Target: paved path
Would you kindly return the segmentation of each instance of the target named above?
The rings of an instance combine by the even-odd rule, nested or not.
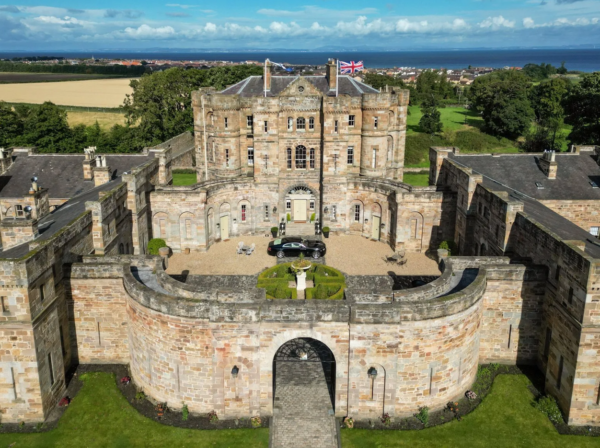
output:
[[[276,382],[274,412],[270,430],[271,434],[270,448],[338,448],[338,444],[336,427],[337,423],[333,415],[330,394],[323,366],[320,362],[292,362],[278,361],[276,365]]]

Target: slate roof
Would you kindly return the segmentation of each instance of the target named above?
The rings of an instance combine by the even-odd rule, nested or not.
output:
[[[91,190],[94,186],[94,181],[83,181],[83,154],[54,155],[46,154],[29,154],[25,152],[15,151],[13,155],[13,163],[9,169],[0,176],[0,197],[9,198],[20,198],[27,194],[31,185],[31,178],[34,176],[38,177],[38,183],[41,187],[49,189],[49,199],[67,199]],[[112,169],[114,178],[136,166],[140,165],[155,157],[155,153],[151,151],[146,154],[132,155],[118,155],[112,154],[106,155],[107,165]]]
[[[600,186],[600,169],[591,153],[584,152],[579,155],[575,154],[556,154],[556,161],[558,165],[557,177],[553,181],[547,178],[538,165],[539,155],[534,154],[491,156],[493,155],[460,155],[450,154],[449,157],[471,168],[481,174],[485,175],[538,200],[600,200],[600,188],[593,188],[589,181],[594,181]],[[540,182],[544,188],[538,189],[535,182]]]
[[[450,154],[451,158],[460,164],[471,168],[475,172],[483,175],[483,186],[493,191],[506,191],[510,197],[523,203],[525,213],[564,240],[577,240],[585,243],[585,252],[592,257],[600,259],[600,243],[588,232],[544,205],[540,200],[593,199],[600,199],[600,191],[591,187],[588,177],[600,174],[600,169],[589,154],[578,155],[557,154],[558,171],[557,180],[548,180],[537,166],[537,155],[505,155],[500,157],[484,156],[465,156]],[[543,182],[544,189],[538,191],[535,181]]]
[[[227,95],[238,94],[243,97],[257,97],[264,96],[264,81],[263,76],[251,76],[234,85],[227,88],[219,93]],[[360,96],[364,93],[379,93],[379,91],[367,85],[348,76],[338,75],[339,88],[338,94],[356,97]],[[299,77],[296,76],[272,76],[271,81],[271,89],[267,94],[268,97],[276,97],[295,80]],[[335,96],[335,90],[330,91],[328,82],[325,76],[305,76],[304,78],[310,82],[322,93],[327,96]]]

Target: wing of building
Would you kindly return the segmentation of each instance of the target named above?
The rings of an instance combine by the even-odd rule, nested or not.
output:
[[[96,155],[91,148],[78,155],[42,155],[31,149],[10,148],[0,153],[1,270],[0,313],[0,410],[3,422],[37,422],[45,420],[66,390],[66,371],[78,364],[128,364],[135,384],[152,398],[177,409],[184,400],[193,413],[217,412],[221,419],[273,415],[274,358],[291,358],[301,347],[328,364],[334,414],[369,420],[382,415],[411,416],[423,406],[439,410],[473,386],[479,364],[492,362],[536,365],[571,425],[600,425],[600,246],[597,238],[600,225],[600,147],[576,147],[564,154],[463,155],[458,148],[431,148],[428,187],[414,187],[403,183],[408,91],[387,88],[380,92],[348,76],[337,75],[335,60],[328,62],[326,76],[277,76],[267,62],[263,76],[252,76],[220,92],[208,88],[193,92],[194,134],[186,133],[138,155]],[[149,239],[163,238],[172,253],[216,250],[223,241],[239,236],[267,234],[275,227],[300,236],[328,227],[335,239],[351,233],[389,246],[391,250],[440,255],[441,277],[423,286],[395,291],[389,276],[349,276],[343,301],[272,300],[256,284],[256,276],[207,276],[183,283],[164,272],[169,259],[146,255]],[[198,183],[188,186],[172,186],[174,167],[196,171]],[[449,257],[437,249],[443,241],[456,243],[458,252]]]

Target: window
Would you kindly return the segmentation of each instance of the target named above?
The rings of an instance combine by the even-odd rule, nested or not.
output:
[[[264,208],[264,214],[265,220],[269,220],[269,205],[265,205]]]
[[[253,116],[247,116],[247,127],[252,128],[253,126]]]
[[[7,313],[9,312],[8,307],[8,302],[7,297],[0,297],[0,311],[4,312],[2,313]]]
[[[292,131],[293,129],[293,119],[292,117],[288,117],[287,127],[288,131]]]
[[[354,204],[354,220],[355,222],[359,222],[360,220],[360,205],[356,204],[355,206]]]
[[[286,200],[286,210],[291,210],[291,200]]]
[[[246,222],[246,206],[247,205],[243,204],[241,206],[241,222]]]
[[[352,147],[348,147],[347,154],[347,164],[349,165],[353,165],[354,163],[354,148]]]
[[[295,165],[296,169],[306,169],[306,148],[303,146],[299,146],[296,148],[295,159]]]
[[[309,206],[310,210],[314,210],[315,208],[315,202],[316,201],[312,200],[309,202]]]
[[[22,217],[24,215],[23,208],[21,205],[15,205],[15,213],[16,217]]]
[[[355,115],[349,115],[349,125],[350,127],[354,127],[355,125]]]
[[[377,149],[375,148],[373,148],[372,153],[372,168],[375,169],[377,161],[376,162],[377,154]]]
[[[228,119],[226,116],[224,119],[224,126],[226,130],[228,127]]]
[[[264,132],[267,133],[268,133],[268,121],[264,121]]]
[[[378,129],[378,117],[374,117],[374,129]]]
[[[315,149],[313,148],[311,148],[309,152],[309,160],[310,166],[309,164],[310,169],[314,169],[315,167]]]
[[[555,276],[555,280],[558,281],[560,277],[561,267],[559,266],[556,267]]]
[[[229,164],[229,149],[225,149],[225,157],[226,165],[228,168]]]
[[[292,150],[291,148],[287,148],[287,169],[292,169]]]
[[[591,227],[590,232],[591,235],[598,237],[600,232],[600,227]]]
[[[334,205],[332,207],[332,220],[334,220],[335,222],[337,215],[337,207],[338,206]]]
[[[64,340],[63,326],[59,326],[60,337],[61,347],[62,352],[63,356],[66,354],[66,350]]]
[[[337,134],[339,129],[338,124],[338,120],[335,120],[334,125],[334,133],[336,133]]]
[[[559,366],[557,380],[556,386],[559,391],[561,387],[562,376],[564,367],[564,360],[563,356],[560,357]]]
[[[305,130],[305,119],[301,117],[297,119],[297,130]]]
[[[40,295],[40,301],[43,302],[45,298],[44,284],[43,284],[39,287]]]
[[[254,148],[250,147],[249,147],[247,151],[248,159],[248,166],[253,166],[254,164]]]
[[[315,121],[314,117],[309,117],[309,130],[314,130],[315,126]]]
[[[571,305],[573,302],[574,290],[571,286],[569,289],[568,296],[568,301]]]
[[[50,377],[50,385],[53,386],[55,381],[53,369],[53,366],[51,353],[48,353],[47,360],[48,358],[48,365]]]

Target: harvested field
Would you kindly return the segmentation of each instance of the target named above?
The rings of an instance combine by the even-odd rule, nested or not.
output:
[[[83,80],[106,79],[112,78],[105,75],[90,74],[90,75],[83,74],[67,73],[8,73],[0,72],[0,84],[5,83],[24,83],[47,82],[57,82],[68,81]]]
[[[40,104],[46,101],[50,101],[58,105],[86,107],[100,107],[113,108],[121,106],[126,94],[133,92],[129,85],[131,78],[119,78],[117,79],[101,79],[82,81],[71,81],[47,83],[7,84],[0,84],[0,101],[5,101],[11,103],[17,103]]]
[[[117,124],[121,125],[125,125],[125,115],[121,113],[87,112],[76,112],[68,111],[68,122],[71,127],[81,124],[88,126],[94,125],[96,121],[97,121],[103,130],[108,130],[113,126]]]

